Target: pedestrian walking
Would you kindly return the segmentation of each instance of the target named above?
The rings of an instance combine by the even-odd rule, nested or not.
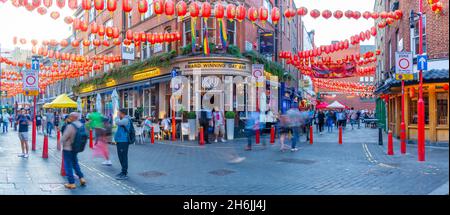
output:
[[[334,112],[330,110],[331,111],[328,111],[326,115],[326,119],[327,131],[330,133],[332,133],[334,124]]]
[[[321,109],[318,113],[318,118],[317,116],[319,130],[319,134],[322,134],[325,121],[325,115],[323,111]]]
[[[65,126],[63,134],[61,138],[61,142],[63,146],[63,154],[64,164],[66,175],[69,182],[63,186],[69,189],[76,189],[74,173],[78,176],[81,186],[86,186],[86,181],[80,167],[77,156],[79,152],[78,147],[73,147],[83,144],[87,139],[86,130],[83,124],[79,120],[79,113],[75,112],[71,112],[67,120],[68,124]],[[82,151],[84,147],[80,150]]]
[[[300,137],[300,127],[304,124],[306,115],[304,116],[300,113],[299,109],[295,107],[291,107],[286,113],[286,114],[289,119],[289,129],[290,127],[292,133],[291,144],[291,151],[294,152],[298,150],[299,149],[295,147],[299,141]]]
[[[11,117],[7,111],[6,111],[1,115],[2,121],[3,133],[7,133],[8,131],[8,125],[10,121],[10,117]]]
[[[226,142],[224,138],[225,134],[225,121],[224,116],[222,111],[220,111],[218,107],[215,107],[214,110],[213,114],[214,130],[215,139],[214,142],[217,143],[218,141],[219,135],[221,135],[221,142]]]
[[[42,117],[40,113],[37,113],[35,119],[36,117],[36,129],[38,133],[40,132],[42,128],[41,129],[42,123]]]
[[[200,117],[199,122],[201,127],[203,127],[203,135],[205,143],[206,144],[211,144],[209,140],[209,127],[211,123],[211,120],[209,116],[207,115],[210,115],[210,111],[207,109],[205,108],[200,111]]]
[[[132,122],[130,118],[127,114],[127,109],[121,109],[118,113],[117,117],[115,119],[115,123],[117,126],[117,130],[114,137],[116,143],[118,155],[119,160],[122,168],[120,173],[115,176],[116,180],[124,180],[128,179],[128,149],[131,142],[131,136]]]
[[[252,149],[252,140],[254,135],[255,137],[255,132],[260,129],[260,125],[259,121],[260,119],[259,112],[255,111],[250,111],[249,110],[248,115],[245,125],[245,134],[247,137],[247,145],[245,149],[246,150],[248,151]]]
[[[354,129],[354,125],[357,124],[358,116],[357,110],[356,112],[352,106],[350,113],[349,113],[351,128],[352,126],[352,130]]]
[[[29,157],[28,152],[29,152],[28,143],[28,126],[31,122],[31,119],[29,115],[27,115],[25,110],[23,109],[22,109],[20,114],[17,116],[16,120],[19,125],[19,129],[18,133],[21,144],[22,153],[18,155],[20,157],[27,158]]]
[[[110,161],[109,154],[108,143],[110,140],[110,136],[112,128],[111,124],[108,122],[108,118],[104,117],[100,120],[102,120],[102,127],[98,127],[94,129],[96,129],[96,141],[94,146],[93,155],[95,157],[101,157],[105,158],[101,165],[111,166],[112,164],[111,159]]]
[[[54,119],[54,114],[50,111],[52,110],[48,110],[48,112],[46,114],[46,132],[49,137],[51,137],[51,135],[53,127]]]
[[[286,137],[287,139],[291,131],[289,127],[289,119],[287,115],[285,114],[281,114],[279,119],[279,125],[280,143],[280,151],[284,152],[284,151],[288,149],[288,148],[285,144]]]
[[[53,122],[54,126],[55,132],[58,132],[59,130],[59,128],[60,118],[61,120],[60,115],[58,112],[54,112],[54,124]]]

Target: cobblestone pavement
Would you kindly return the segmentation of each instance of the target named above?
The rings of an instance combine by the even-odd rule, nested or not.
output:
[[[387,145],[386,136],[382,146],[378,145],[378,134],[376,129],[365,128],[352,130],[348,127],[343,134],[343,145],[338,144],[337,132],[320,134],[314,133],[314,141],[312,145],[305,141],[305,136],[301,136],[300,150],[296,152],[280,152],[278,140],[274,145],[269,144],[267,135],[262,138],[263,144],[255,145],[252,151],[243,151],[246,139],[240,139],[223,143],[214,143],[210,145],[200,146],[195,142],[161,142],[132,145],[129,152],[129,181],[117,181],[112,178],[120,169],[114,144],[110,146],[111,158],[113,163],[113,167],[101,166],[102,159],[92,157],[92,150],[88,148],[79,157],[84,172],[88,181],[88,186],[69,191],[63,188],[64,178],[59,175],[61,159],[60,152],[56,150],[56,139],[50,138],[49,159],[41,159],[43,136],[38,136],[37,149],[27,160],[16,156],[20,151],[17,135],[14,131],[0,136],[0,194],[165,194],[303,194],[428,194],[448,183],[449,177],[449,157],[448,148],[430,147],[426,148],[426,162],[417,162],[417,148],[413,145],[408,145],[406,156],[400,154],[398,141],[394,141],[395,149],[395,156],[386,155]],[[246,157],[244,161],[237,163],[228,162],[236,155]]]

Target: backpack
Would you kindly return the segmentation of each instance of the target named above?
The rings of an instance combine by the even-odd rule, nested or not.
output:
[[[80,152],[84,151],[88,138],[88,137],[85,126],[83,123],[80,127],[77,127],[73,124],[70,125],[74,126],[77,131],[76,130],[76,135],[74,139],[74,141],[72,145],[72,151],[77,153]]]
[[[123,126],[124,129],[127,134],[129,144],[134,144],[136,140],[136,136],[134,127],[132,123],[131,124],[131,120],[129,120],[130,128],[130,130],[127,130],[126,126]]]

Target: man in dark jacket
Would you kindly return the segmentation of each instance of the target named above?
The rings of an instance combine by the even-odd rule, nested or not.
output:
[[[199,118],[200,126],[204,127],[203,128],[203,134],[205,142],[205,144],[211,144],[208,137],[209,135],[209,131],[208,131],[210,126],[211,118],[211,114],[210,110],[204,109],[202,109],[200,113],[200,120]]]

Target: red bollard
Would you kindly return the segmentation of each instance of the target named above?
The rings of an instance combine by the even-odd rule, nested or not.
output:
[[[271,131],[270,136],[271,134],[270,139],[270,143],[273,144],[274,144],[275,140],[275,129],[273,125],[271,127]]]
[[[90,129],[89,134],[89,146],[92,150],[93,148],[93,133],[92,129]]]
[[[199,136],[200,136],[199,140],[199,144],[202,145],[204,145],[205,144],[203,131],[205,131],[203,129],[205,128],[201,127],[200,126],[199,132],[200,132]]]
[[[340,146],[342,143],[342,126],[339,126],[339,141],[338,139]]]
[[[401,134],[400,132],[401,140],[401,154],[406,154],[406,133],[405,124],[403,121],[401,124]]]
[[[58,128],[57,131],[57,150],[60,151],[61,149],[60,136],[61,138],[60,133],[59,129]]]
[[[258,129],[254,132],[257,132],[255,134],[256,144],[260,144],[260,130]]]
[[[310,143],[312,146],[313,142],[313,126],[310,126],[309,130],[310,138]]]
[[[389,131],[388,134],[388,155],[394,155],[393,140],[392,131]]]
[[[48,136],[46,135],[44,135],[43,147],[42,158],[48,158]]]
[[[61,166],[60,175],[62,176],[66,176],[66,174],[64,164],[64,157],[63,152],[61,158],[62,162],[61,160]]]
[[[150,133],[151,140],[151,144],[154,144],[154,128],[152,125],[151,130],[151,135]]]

